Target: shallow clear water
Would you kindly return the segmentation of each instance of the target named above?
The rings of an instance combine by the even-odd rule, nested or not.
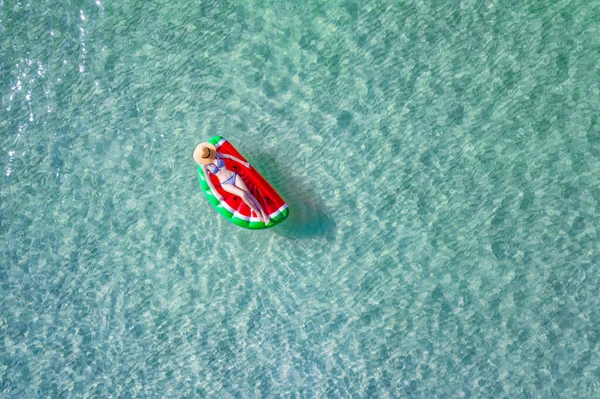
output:
[[[600,213],[600,2],[566,1],[531,2],[498,1],[298,2],[215,1],[194,5],[183,2],[0,2],[0,195],[0,398],[166,397],[415,397],[600,397],[600,248]],[[278,228],[260,232],[245,231],[230,224],[211,209],[199,188],[191,154],[195,144],[215,134],[225,135],[289,201],[291,218]]]

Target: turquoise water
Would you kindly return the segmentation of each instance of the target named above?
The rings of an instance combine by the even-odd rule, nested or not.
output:
[[[32,2],[0,0],[0,195],[0,398],[203,398],[289,397],[299,398],[600,397],[600,124],[600,3],[591,1],[464,1],[266,2],[221,0],[193,5],[184,2],[96,1]],[[233,226],[211,209],[199,188],[191,154],[196,143],[222,133],[269,179],[290,204],[291,218],[278,228],[254,233]]]

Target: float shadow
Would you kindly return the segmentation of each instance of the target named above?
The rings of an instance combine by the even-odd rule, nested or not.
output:
[[[283,158],[278,158],[271,153],[253,152],[248,158],[259,172],[268,180],[284,199],[288,205],[290,213],[287,220],[272,229],[278,235],[290,238],[305,239],[323,237],[329,241],[333,239],[336,225],[332,218],[328,216],[322,199],[312,190],[308,184],[295,177],[294,171],[286,167]]]

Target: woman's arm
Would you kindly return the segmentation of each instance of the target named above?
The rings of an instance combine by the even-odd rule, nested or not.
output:
[[[239,163],[243,165],[247,168],[251,168],[251,165],[247,162],[243,161],[238,158],[231,155],[221,153],[220,156],[224,158],[230,159]]]
[[[209,173],[210,173],[207,169],[205,165],[201,165],[205,178],[206,181],[213,195],[217,200],[222,201],[223,197],[217,192],[211,180]]]

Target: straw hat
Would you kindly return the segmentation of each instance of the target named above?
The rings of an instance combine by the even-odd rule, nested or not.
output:
[[[194,151],[193,156],[194,160],[198,163],[202,165],[206,165],[212,162],[216,157],[217,151],[215,146],[207,142],[204,142],[197,145]]]

